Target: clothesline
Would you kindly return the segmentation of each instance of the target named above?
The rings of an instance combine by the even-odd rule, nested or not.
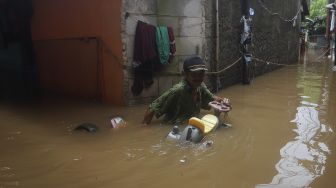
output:
[[[299,15],[301,11],[301,7],[298,11],[293,18],[289,19],[287,19],[282,16],[278,13],[275,13],[273,12],[268,8],[266,6],[261,0],[258,0],[258,2],[261,6],[263,8],[270,14],[273,16],[278,16],[282,21],[287,22],[292,22],[298,19],[298,15]]]
[[[142,13],[130,12],[126,12],[127,15],[127,13],[133,15],[145,16],[149,16],[162,17],[176,17],[191,18],[201,18],[203,17],[189,16],[174,15],[162,14],[146,13]]]
[[[182,29],[188,29],[192,28],[196,26],[202,25],[203,24],[212,23],[214,22],[204,21],[202,19],[202,22],[198,23],[191,24],[186,26],[181,26]],[[180,37],[184,37],[185,36],[179,35]],[[159,24],[157,24],[157,26],[162,26]]]
[[[285,64],[275,63],[268,61],[257,58],[251,58],[253,59],[260,62],[265,63],[268,65],[270,64],[275,65],[282,66],[295,67],[299,65],[291,65]]]

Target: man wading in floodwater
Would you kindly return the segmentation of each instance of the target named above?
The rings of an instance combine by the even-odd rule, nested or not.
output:
[[[143,123],[146,124],[150,124],[154,114],[156,118],[158,118],[165,114],[164,121],[174,124],[180,124],[192,117],[196,117],[200,114],[200,108],[208,110],[210,109],[208,103],[212,101],[225,102],[223,103],[229,104],[229,99],[223,99],[211,93],[203,82],[204,80],[206,68],[205,65],[200,57],[195,56],[186,59],[183,64],[184,78],[181,82],[175,85],[170,89],[164,93],[150,104],[144,116]]]

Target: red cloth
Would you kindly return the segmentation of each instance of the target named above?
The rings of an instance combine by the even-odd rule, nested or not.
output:
[[[175,54],[176,52],[176,47],[174,34],[173,29],[172,27],[167,27],[168,31],[169,38],[170,44],[170,58],[171,56],[170,60]]]

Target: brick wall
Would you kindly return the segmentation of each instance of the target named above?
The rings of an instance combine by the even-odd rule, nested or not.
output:
[[[124,63],[126,68],[124,72],[125,76],[124,89],[128,104],[130,105],[150,102],[172,86],[180,81],[182,77],[181,74],[183,62],[186,57],[193,55],[200,55],[201,57],[205,57],[206,49],[204,44],[207,42],[205,38],[205,18],[204,6],[208,1],[204,0],[124,0],[123,9],[123,15],[124,19],[122,23],[123,30],[122,35],[124,44],[123,49]],[[134,80],[132,68],[133,48],[134,39],[136,24],[138,20],[157,26],[171,26],[174,30],[176,45],[176,54],[172,62],[168,65],[164,66],[163,70],[154,74],[154,83],[150,88],[144,89],[139,96],[134,96],[130,90]]]

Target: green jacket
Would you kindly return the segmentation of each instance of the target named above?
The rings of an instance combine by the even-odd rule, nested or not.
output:
[[[191,88],[188,83],[183,79],[181,82],[175,85],[150,104],[149,108],[154,114],[157,118],[162,117],[160,116],[165,115],[164,119],[168,122],[174,124],[180,124],[184,122],[190,118],[196,116],[196,117],[200,114],[200,109],[210,109],[208,103],[212,101],[214,96],[207,88],[203,82],[197,89],[198,97],[197,101],[194,101],[192,95]]]

